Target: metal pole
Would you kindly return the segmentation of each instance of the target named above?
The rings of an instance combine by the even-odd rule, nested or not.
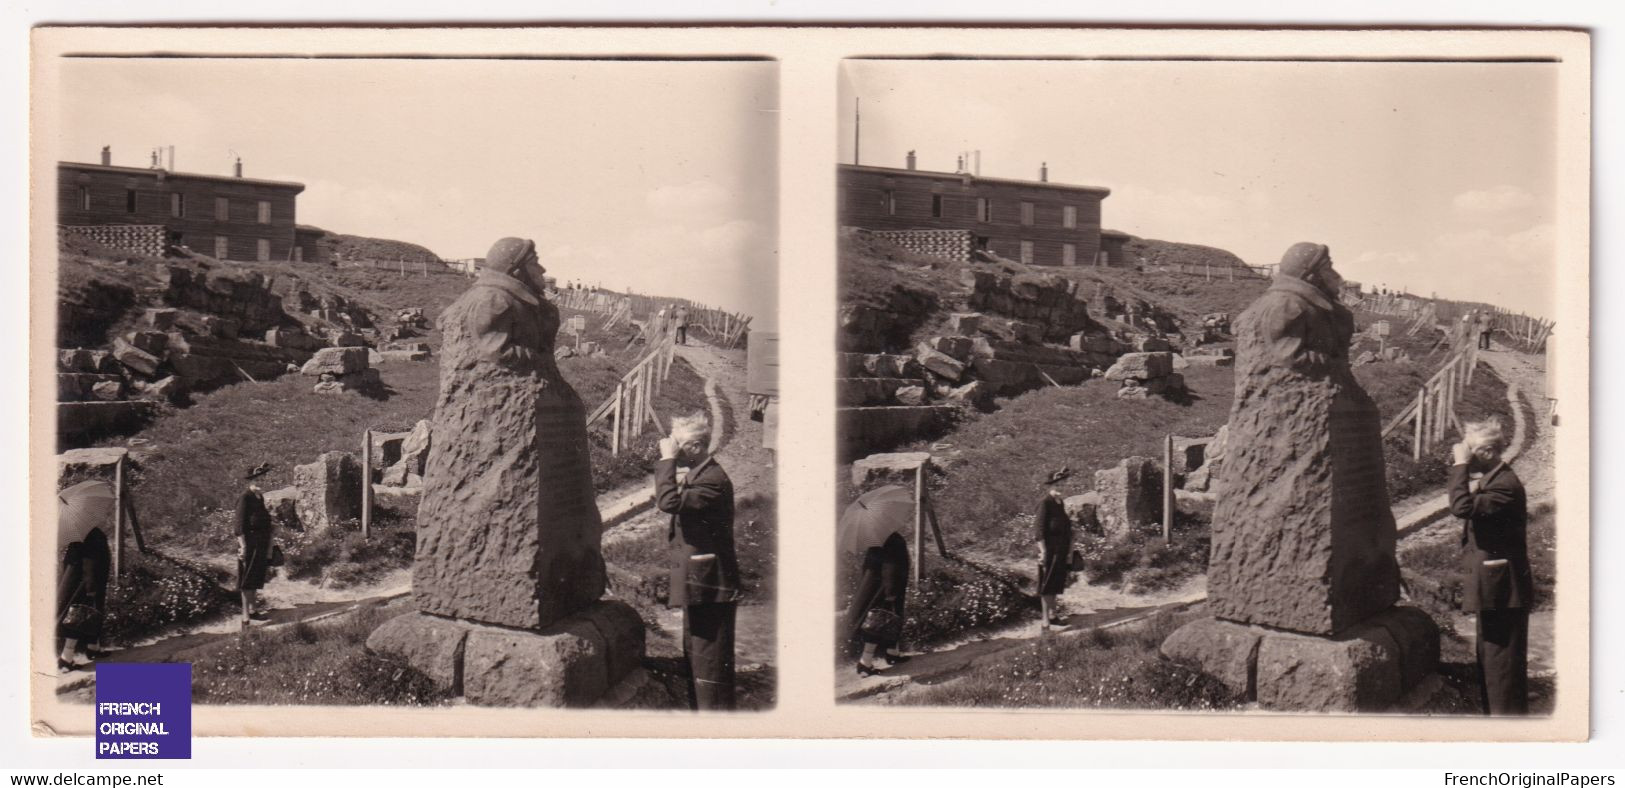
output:
[[[361,495],[361,531],[364,539],[370,538],[370,526],[372,518],[373,500],[372,461],[372,429],[364,429],[361,462],[363,475]]]
[[[1173,434],[1167,434],[1165,442],[1165,457],[1163,479],[1163,537],[1165,545],[1171,543],[1171,533],[1175,511],[1173,485]]]
[[[921,580],[923,559],[924,485],[924,462],[916,467],[915,480],[915,501],[913,531],[913,550],[912,579],[916,584]]]

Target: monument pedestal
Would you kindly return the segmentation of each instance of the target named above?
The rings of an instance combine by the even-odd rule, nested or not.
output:
[[[579,612],[538,629],[512,629],[416,612],[390,619],[373,632],[366,643],[370,650],[403,658],[439,686],[480,706],[587,707],[599,702],[618,683],[639,666],[645,649],[645,626],[639,615],[626,603],[602,599]]]
[[[1160,646],[1163,656],[1193,667],[1222,681],[1229,689],[1266,709],[1291,711],[1370,712],[1391,710],[1405,695],[1432,677],[1439,658],[1439,629],[1428,615],[1414,607],[1393,606],[1332,636],[1303,634],[1214,618],[1197,619],[1176,630]]]

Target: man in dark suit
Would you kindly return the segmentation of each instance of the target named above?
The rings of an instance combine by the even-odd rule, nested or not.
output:
[[[734,496],[731,480],[709,451],[710,425],[704,415],[674,417],[670,435],[659,442],[661,457],[655,470],[657,508],[672,515],[668,538],[670,554],[670,586],[668,606],[684,608],[684,652],[690,668],[690,707],[696,710],[732,710],[735,706],[735,674],[734,641],[736,602],[739,595],[739,573],[733,534]],[[679,483],[675,473],[679,463],[690,467],[686,479]]]
[[[1477,614],[1477,655],[1480,672],[1480,691],[1485,713],[1492,715],[1520,715],[1528,713],[1527,653],[1529,608],[1533,605],[1533,585],[1526,544],[1527,500],[1522,482],[1501,456],[1506,444],[1498,421],[1467,424],[1464,441],[1455,445],[1449,483],[1451,512],[1464,521],[1463,544],[1462,610]],[[1476,481],[1469,478],[1474,471],[1482,474]]]

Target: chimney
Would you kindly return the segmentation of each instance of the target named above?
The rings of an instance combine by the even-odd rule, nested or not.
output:
[[[964,156],[961,155],[956,158],[956,173],[964,172],[965,167]]]
[[[101,151],[101,156],[100,161],[103,166],[111,166],[111,153],[110,146],[104,145]]]
[[[1047,162],[1043,162],[1041,165],[1039,178],[1040,182],[1048,182]]]
[[[159,169],[159,156],[158,149],[154,148],[151,152],[149,167],[152,169]]]
[[[906,168],[909,170],[916,170],[916,155],[914,149],[907,152],[906,161]]]
[[[242,161],[240,156],[236,158],[234,168],[234,176],[238,178],[243,178]]]
[[[980,177],[981,151],[978,149],[974,151],[974,164],[973,171],[976,176]]]

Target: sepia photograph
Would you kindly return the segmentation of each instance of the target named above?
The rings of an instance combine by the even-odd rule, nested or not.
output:
[[[106,57],[73,54],[51,63],[54,122],[36,141],[54,160],[54,191],[56,259],[38,284],[55,281],[55,586],[54,620],[36,621],[33,637],[49,643],[57,702],[91,707],[100,663],[189,663],[194,703],[200,705],[581,708],[690,711],[766,710],[776,705],[777,69],[770,59],[663,61],[474,57]]]
[[[1589,331],[1557,313],[1558,65],[1555,61],[1224,60],[847,59],[839,72],[836,703],[896,706],[1495,716],[1552,715],[1557,686],[1555,612],[1574,599],[1555,567],[1567,544],[1557,539],[1555,346]]]

